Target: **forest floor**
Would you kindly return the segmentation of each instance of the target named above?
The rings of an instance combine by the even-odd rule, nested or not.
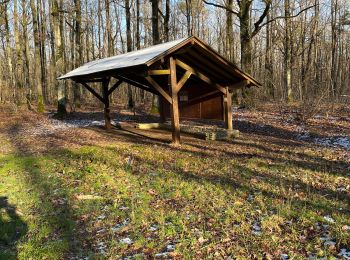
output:
[[[240,137],[229,141],[205,141],[183,134],[181,146],[170,145],[171,133],[164,130],[141,130],[130,127],[106,131],[101,127],[103,116],[100,112],[81,111],[62,120],[53,119],[50,112],[42,115],[21,110],[15,113],[0,111],[0,259],[80,259],[111,258],[115,259],[174,258],[248,258],[283,259],[331,257],[350,259],[350,108],[337,108],[332,113],[316,115],[305,124],[295,118],[293,108],[279,109],[277,105],[270,104],[253,111],[235,109],[233,126],[241,132]],[[111,116],[115,122],[152,122],[157,118],[122,112]]]

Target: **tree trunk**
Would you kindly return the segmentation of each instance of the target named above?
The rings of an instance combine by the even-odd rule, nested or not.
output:
[[[98,58],[101,59],[102,57],[101,40],[101,36],[102,16],[101,6],[101,2],[102,1],[98,0],[98,14],[97,12],[98,20],[98,29],[97,27],[98,33]]]
[[[332,0],[331,3],[331,55],[331,92],[331,97],[334,98],[336,97],[337,87],[338,83],[337,80],[337,44],[338,38],[337,27],[338,1],[339,0]]]
[[[235,63],[234,54],[234,44],[233,25],[233,16],[232,12],[226,11],[226,56],[231,62]],[[228,0],[227,4],[227,8],[228,8],[231,10],[233,10],[233,0]]]
[[[165,41],[168,42],[169,40],[169,27],[170,11],[170,0],[166,0],[166,8],[164,20],[164,25]]]
[[[30,0],[30,4],[31,8],[33,25],[34,37],[34,50],[35,48],[34,57],[34,62],[35,82],[37,89],[37,110],[40,114],[44,111],[43,92],[41,78],[41,67],[40,46],[40,38],[38,26],[38,15],[37,8],[35,4],[34,0]]]
[[[40,49],[41,79],[42,86],[43,100],[44,104],[47,104],[48,102],[47,87],[48,89],[47,83],[47,79],[46,58],[46,49],[45,51],[46,37],[47,30],[46,26],[45,7],[45,1],[41,2],[43,0],[37,0],[38,10],[38,23],[39,37]]]
[[[152,35],[153,45],[159,44],[160,43],[159,28],[159,13],[158,15],[159,0],[151,0],[152,10]],[[151,113],[157,113],[159,112],[160,104],[160,100],[158,96],[157,95],[153,95],[151,111]]]
[[[140,48],[140,0],[136,0],[136,49],[139,50]]]
[[[112,32],[110,16],[110,6],[109,1],[111,0],[105,0],[105,6],[106,20],[106,24],[107,42],[107,55],[108,57],[113,56],[114,52],[113,43]]]
[[[241,54],[241,68],[250,75],[252,72],[252,42],[251,27],[250,23],[251,19],[251,6],[252,2],[249,0],[244,0],[240,2],[240,11],[239,15],[240,27],[240,32]],[[242,88],[242,94],[241,107],[250,107],[253,105],[252,90],[247,88]]]
[[[81,35],[81,0],[74,0],[75,10],[75,35],[74,33],[75,39],[75,56],[74,54],[75,62],[75,68],[81,66],[82,62],[82,56]],[[73,99],[74,105],[74,109],[76,108],[80,108],[81,106],[81,88],[80,84],[76,83],[74,83],[73,88],[73,92],[74,96]]]
[[[129,0],[125,0],[125,4],[126,20],[126,34],[127,40],[126,38],[127,46],[127,52],[131,52],[133,48],[132,44],[131,27],[131,21],[130,6],[130,2]],[[132,87],[129,83],[127,88],[128,90],[128,109],[130,109],[134,108],[134,104]]]
[[[22,62],[21,51],[21,47],[23,43],[20,41],[18,23],[19,25],[18,19],[18,15],[17,8],[18,10],[17,0],[14,0],[14,28],[15,48],[15,62],[14,66],[15,70],[15,77],[14,79],[15,89],[17,89],[15,99],[17,103],[20,103],[20,98],[21,98],[18,92],[22,88],[23,84]]]
[[[186,0],[186,13],[187,29],[187,35],[190,36],[191,36],[193,32],[192,31],[191,21],[192,5],[191,0]]]
[[[158,15],[159,0],[151,0],[152,10],[152,33],[153,45],[155,45],[160,43],[159,26],[159,13]]]
[[[270,23],[266,25],[266,43],[265,62],[265,84],[268,89],[270,97],[271,96],[274,100],[275,98],[274,90],[273,77],[273,66],[272,62],[273,58],[272,53],[272,35],[271,28],[272,24]],[[271,16],[270,14],[271,13],[267,14],[267,20],[271,20]]]
[[[291,83],[292,79],[291,62],[291,22],[289,18],[285,18],[285,38],[284,63],[284,67],[285,65],[284,72],[284,80],[286,92],[286,102],[288,103],[292,101],[292,90]],[[290,17],[290,2],[289,0],[285,0],[284,8],[285,10],[285,17]]]
[[[29,53],[29,44],[27,28],[28,23],[27,18],[26,10],[27,10],[26,4],[26,0],[22,0],[21,2],[22,10],[22,23],[23,37],[23,41],[24,45],[22,50],[23,52],[23,56],[24,60],[23,65],[24,82],[26,89],[26,102],[28,110],[33,110],[32,103],[32,91],[30,75],[30,71],[29,62],[30,58]]]
[[[11,46],[10,33],[11,33],[10,28],[8,17],[8,9],[7,11],[8,6],[6,2],[4,4],[4,10],[5,30],[5,37],[6,43],[5,56],[7,60],[8,70],[7,69],[8,77],[8,89],[13,91],[12,92],[12,100],[15,101],[16,91],[16,87],[14,82],[13,67],[13,51]]]
[[[67,103],[66,92],[64,81],[56,79],[64,73],[63,69],[65,64],[64,57],[64,51],[62,39],[63,39],[63,22],[61,14],[59,11],[62,6],[62,0],[54,0],[52,3],[52,10],[53,32],[53,36],[55,48],[55,54],[54,52],[55,59],[54,59],[56,71],[55,72],[56,76],[55,83],[57,90],[57,113],[61,116],[66,114],[66,107]]]

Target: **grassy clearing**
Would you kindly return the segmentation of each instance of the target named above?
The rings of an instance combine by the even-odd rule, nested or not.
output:
[[[343,177],[340,170],[321,164],[313,169],[302,164],[291,163],[290,152],[283,150],[280,158],[254,156],[240,160],[229,154],[220,154],[213,149],[211,154],[189,150],[186,145],[178,148],[120,143],[116,146],[103,147],[88,146],[77,149],[67,149],[36,156],[3,155],[0,159],[0,195],[8,198],[8,204],[16,206],[16,218],[11,218],[2,208],[1,215],[1,224],[8,227],[0,232],[1,258],[5,259],[16,254],[22,259],[32,258],[37,259],[45,257],[53,259],[77,256],[104,257],[121,257],[131,255],[145,256],[170,251],[175,244],[175,251],[164,254],[170,257],[182,256],[186,258],[235,256],[250,257],[278,257],[282,254],[288,254],[292,259],[308,255],[327,256],[336,255],[340,248],[349,248],[350,234],[344,227],[349,224],[349,194],[335,191],[335,183],[349,183],[349,177]],[[336,244],[324,245],[324,236],[330,236]],[[314,153],[310,149],[302,154],[311,158]],[[329,223],[324,217],[329,215],[336,223]],[[244,144],[259,146],[253,142]]]

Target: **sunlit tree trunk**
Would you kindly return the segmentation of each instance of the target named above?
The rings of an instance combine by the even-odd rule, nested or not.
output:
[[[229,60],[235,63],[234,54],[234,44],[233,25],[233,16],[232,12],[226,11],[226,55]],[[228,0],[227,2],[227,6],[231,11],[233,8],[233,0]]]
[[[272,29],[271,31],[272,24],[270,23],[266,25],[266,43],[265,62],[265,82],[267,89],[268,87],[269,95],[274,99],[275,97],[273,79],[273,65],[272,60],[273,62],[272,49]],[[269,12],[267,15],[267,20],[271,20],[271,15]]]
[[[41,78],[41,67],[40,46],[40,38],[38,24],[38,15],[36,3],[35,4],[34,0],[30,0],[31,11],[32,15],[32,19],[34,35],[34,50],[35,48],[34,57],[34,66],[35,81],[37,92],[37,111],[39,112],[44,112],[43,92]]]
[[[291,62],[291,23],[290,19],[286,18],[285,21],[285,39],[284,48],[285,46],[284,53],[284,78],[286,93],[285,91],[286,96],[286,100],[287,102],[291,102],[293,98],[292,97],[292,88],[291,83],[292,79]],[[290,4],[289,0],[285,0],[284,9],[285,13],[285,17],[290,17]]]
[[[41,79],[43,98],[44,103],[47,104],[48,102],[48,92],[47,72],[46,63],[47,63],[46,58],[46,35],[47,33],[45,11],[45,1],[39,0],[37,0],[38,12],[38,25],[39,37],[40,49]]]
[[[63,39],[63,22],[62,17],[59,11],[62,6],[62,0],[53,0],[52,5],[52,12],[53,30],[53,34],[55,49],[55,64],[56,72],[55,70],[56,78],[60,76],[64,73],[63,69],[65,64],[64,57],[64,51],[62,39]],[[66,114],[67,97],[65,85],[63,80],[56,80],[57,96],[57,112],[60,116]]]
[[[18,29],[19,24],[18,13],[17,8],[18,10],[18,5],[17,0],[14,0],[14,14],[13,12],[14,18],[14,28],[15,48],[15,62],[14,66],[15,70],[15,79],[14,77],[15,88],[17,89],[16,94],[15,100],[19,103],[21,102],[21,97],[19,91],[21,88],[22,90],[23,82],[23,78],[22,67],[23,69],[22,62],[21,51],[21,47],[23,43],[20,41],[19,28]]]
[[[82,56],[81,35],[81,1],[79,0],[74,0],[75,10],[75,30],[74,34],[75,38],[75,52],[74,56],[75,60],[74,62],[75,64],[75,68],[79,67],[82,63]],[[73,100],[74,104],[74,108],[80,108],[81,106],[81,88],[80,84],[75,83],[73,86],[73,93],[74,95]]]
[[[27,107],[29,110],[33,110],[32,103],[32,89],[30,75],[30,70],[29,63],[30,59],[29,48],[29,44],[27,28],[28,24],[27,15],[27,4],[26,0],[22,0],[21,2],[22,12],[22,21],[23,41],[24,45],[22,49],[24,62],[23,63],[24,84],[26,88],[26,101]]]
[[[337,87],[338,84],[337,79],[337,48],[338,36],[337,29],[338,9],[338,0],[331,0],[331,95],[334,99],[336,97]]]
[[[140,0],[136,0],[136,49],[139,50],[140,48]]]
[[[13,50],[11,46],[11,41],[10,36],[11,32],[8,15],[8,6],[6,1],[3,5],[4,11],[3,9],[4,14],[5,26],[5,37],[6,45],[5,52],[5,56],[7,60],[8,70],[7,69],[8,77],[7,75],[8,81],[8,88],[12,93],[11,92],[12,97],[12,101],[17,101],[15,100],[16,94],[16,86],[14,81],[13,68]]]
[[[106,21],[106,25],[107,43],[107,56],[112,56],[114,53],[113,43],[112,32],[110,16],[110,3],[109,5],[110,0],[105,0],[105,7]]]
[[[159,26],[159,13],[158,15],[159,0],[151,0],[152,10],[152,35],[153,45],[159,44],[160,43]],[[157,95],[153,95],[151,111],[152,113],[156,113],[159,112],[159,107],[160,100],[158,96]]]
[[[131,52],[133,48],[132,43],[131,24],[130,4],[130,2],[129,0],[125,0],[125,5],[126,23],[126,36],[127,52]],[[130,109],[134,107],[133,93],[132,88],[130,84],[129,83],[127,88],[128,90],[128,108]]]

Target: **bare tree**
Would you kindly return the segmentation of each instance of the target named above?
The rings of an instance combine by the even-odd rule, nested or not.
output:
[[[34,48],[35,46],[34,58],[35,68],[34,66],[35,77],[35,81],[37,93],[37,108],[38,112],[43,112],[44,110],[44,106],[43,93],[41,77],[41,67],[40,46],[40,39],[39,30],[38,17],[37,6],[34,0],[30,0],[30,4],[32,16],[33,25],[34,37]]]

